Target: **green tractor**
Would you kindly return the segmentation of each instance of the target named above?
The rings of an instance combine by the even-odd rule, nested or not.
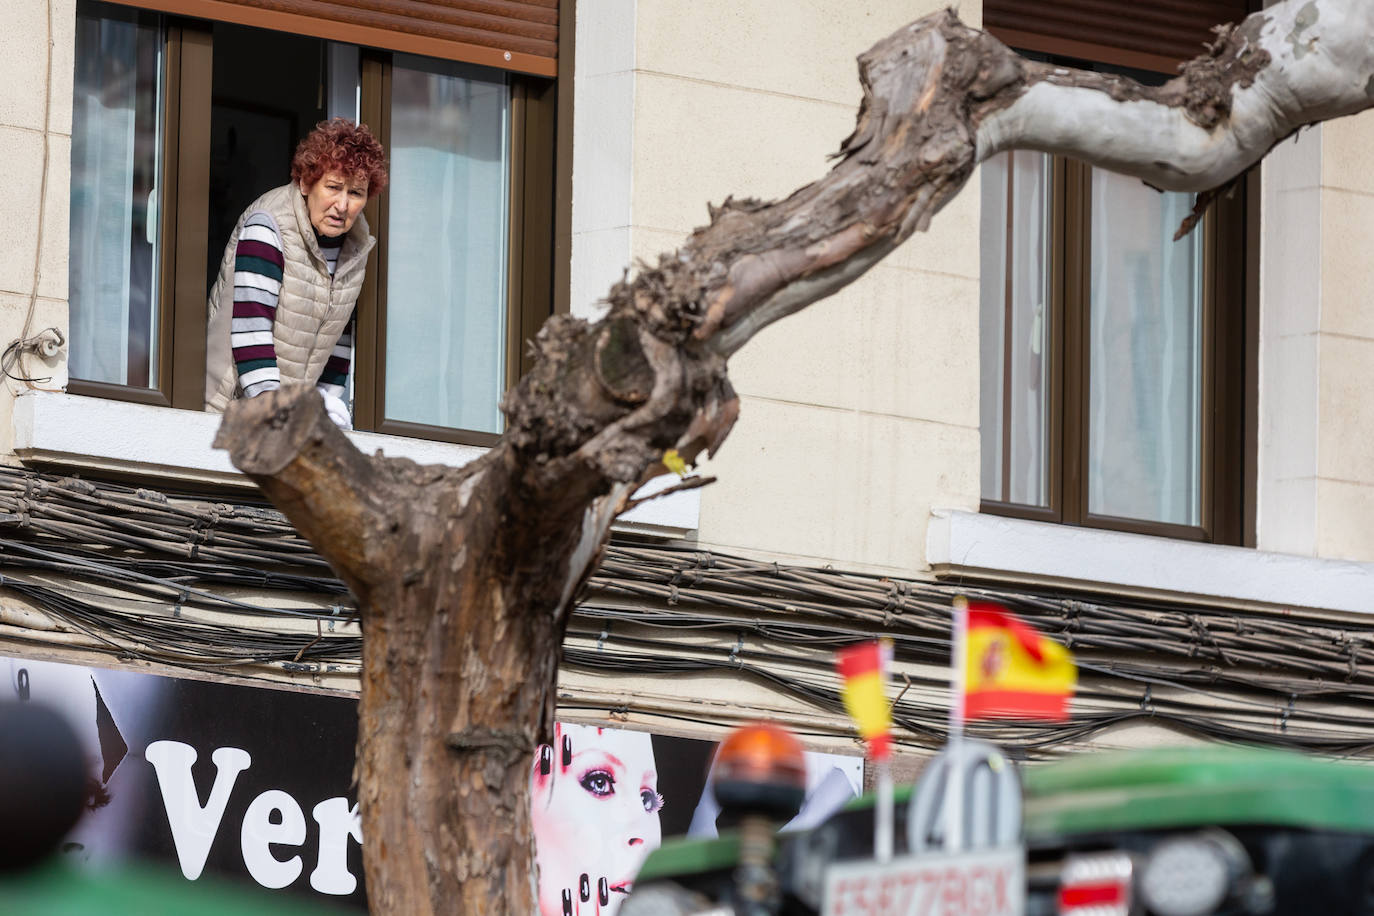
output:
[[[1374,914],[1374,768],[1274,750],[1216,746],[1097,753],[1021,768],[1021,775],[991,746],[970,741],[961,765],[944,754],[930,765],[917,786],[895,792],[893,857],[885,863],[874,858],[875,797],[865,794],[812,830],[772,836],[761,855],[757,827],[762,818],[783,823],[785,810],[748,810],[748,793],[735,786],[733,802],[745,802],[740,827],[709,840],[669,840],[646,860],[621,916],[809,914],[938,914],[942,916],[1197,916],[1209,914],[1277,914],[1283,916]],[[946,795],[962,798],[963,841],[950,852]],[[962,788],[949,777],[957,768],[965,779]],[[765,767],[755,773],[761,785],[770,781]]]

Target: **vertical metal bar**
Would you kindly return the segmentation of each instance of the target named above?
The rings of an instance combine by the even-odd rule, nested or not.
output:
[[[1242,355],[1244,388],[1231,409],[1240,415],[1231,421],[1242,426],[1239,443],[1242,453],[1241,491],[1238,508],[1240,529],[1233,542],[1252,548],[1257,546],[1258,415],[1259,390],[1258,367],[1259,337],[1259,254],[1261,247],[1260,207],[1263,164],[1259,165],[1245,180],[1244,209],[1239,219],[1240,229],[1231,245],[1244,245],[1241,287],[1237,294],[1243,296],[1243,306],[1236,311],[1241,317],[1244,330]]]
[[[357,429],[377,430],[381,423],[381,353],[384,337],[388,204],[388,194],[384,192],[368,201],[364,211],[370,229],[378,241],[369,257],[363,284],[356,307],[354,362],[354,420]],[[364,51],[360,63],[360,121],[371,129],[385,151],[390,149],[390,129],[387,99],[389,92],[389,55]]]
[[[174,347],[170,345],[174,334],[173,306],[176,283],[177,194],[179,123],[181,92],[181,27],[168,24],[165,35],[164,91],[162,116],[164,121],[161,149],[160,190],[158,205],[158,252],[160,257],[158,287],[157,316],[158,329],[157,352],[153,355],[158,367],[156,387],[171,404],[172,381],[174,374]]]
[[[1050,274],[1049,328],[1045,348],[1050,367],[1046,478],[1048,493],[1048,506],[1057,522],[1064,522],[1065,464],[1065,425],[1066,331],[1065,305],[1067,236],[1066,227],[1066,209],[1067,167],[1064,158],[1047,157],[1047,180],[1051,219],[1047,258]]]
[[[554,226],[552,276],[552,308],[554,312],[566,314],[570,311],[570,291],[573,127],[575,114],[574,103],[575,20],[577,3],[572,0],[564,0],[559,5],[558,77],[556,83]]]
[[[1216,501],[1218,494],[1213,475],[1219,468],[1218,457],[1226,452],[1217,438],[1226,432],[1217,427],[1223,412],[1218,410],[1218,386],[1226,384],[1218,376],[1220,343],[1217,332],[1224,324],[1217,311],[1221,306],[1221,295],[1226,289],[1225,271],[1218,245],[1218,210],[1214,206],[1204,217],[1202,224],[1194,230],[1202,233],[1200,265],[1202,272],[1200,311],[1198,395],[1197,431],[1200,439],[1195,456],[1198,518],[1196,523],[1203,529],[1205,540],[1217,541],[1219,533]]]
[[[521,294],[518,300],[512,300],[517,312],[510,343],[513,349],[510,382],[512,385],[532,367],[526,342],[533,339],[555,308],[557,270],[559,269],[555,254],[559,222],[570,214],[569,197],[560,198],[557,152],[559,85],[528,76],[520,79],[524,86],[525,129],[522,141],[523,169],[516,175],[525,187],[518,243],[521,249]],[[560,207],[569,211],[569,214],[560,213]]]
[[[170,393],[173,407],[200,411],[204,406],[207,316],[206,289],[208,245],[209,184],[213,50],[211,29],[187,23],[180,27],[180,83],[178,97],[175,206],[176,234],[168,239],[173,251],[174,273],[171,287],[173,319],[172,337],[164,340],[164,349],[169,342],[174,351]]]
[[[527,120],[529,113],[527,86],[523,80],[509,81],[509,129],[508,140],[510,155],[508,176],[507,263],[507,279],[505,303],[505,349],[503,390],[512,387],[520,376],[521,346],[521,305],[525,294],[524,283],[525,253],[523,243],[526,231],[525,212],[528,172],[526,149],[528,141]]]
[[[1065,349],[1063,362],[1065,375],[1063,521],[1070,524],[1083,524],[1087,503],[1086,483],[1088,404],[1090,389],[1090,340],[1091,308],[1088,281],[1091,259],[1091,199],[1090,174],[1087,167],[1077,162],[1065,162],[1065,243],[1064,247],[1065,293]]]
[[[1015,199],[1014,195],[1015,177],[1015,159],[1017,152],[1008,153],[1006,208],[1006,251],[1004,261],[1004,312],[1002,344],[1001,465],[1001,486],[1000,499],[1004,502],[1011,502],[1011,425],[1012,399],[1011,388],[1012,366],[1012,335],[1014,319],[1013,304],[1013,268],[1015,252]]]

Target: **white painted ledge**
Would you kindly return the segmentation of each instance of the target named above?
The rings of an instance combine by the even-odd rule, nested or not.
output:
[[[1290,608],[1306,608],[1367,614],[1374,613],[1374,564],[1307,557],[1001,517],[956,510],[934,510],[927,532],[927,560],[939,579],[968,578],[1109,589],[1114,592]]]
[[[66,394],[30,392],[15,399],[13,425],[15,455],[26,463],[135,475],[156,481],[208,483],[222,486],[251,487],[252,483],[231,465],[226,452],[211,447],[221,418],[214,414]],[[486,452],[480,447],[353,431],[348,436],[363,453],[382,452],[389,457],[405,457],[420,463],[461,466]],[[616,527],[648,534],[678,537],[698,527],[699,492],[686,491],[644,504],[621,518]],[[665,476],[645,486],[644,493],[668,486],[675,480]]]

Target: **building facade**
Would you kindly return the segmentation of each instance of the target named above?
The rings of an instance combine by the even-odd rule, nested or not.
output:
[[[569,633],[559,715],[569,720],[711,739],[741,720],[768,715],[796,725],[814,750],[855,752],[828,662],[833,645],[879,631],[898,636],[898,742],[912,767],[943,739],[950,596],[963,589],[1004,599],[1080,652],[1083,686],[1071,727],[988,730],[1024,754],[1222,737],[1357,754],[1374,741],[1374,720],[1360,702],[1374,683],[1365,648],[1374,641],[1374,395],[1374,265],[1361,244],[1374,226],[1374,115],[1311,127],[1278,147],[1177,246],[1167,240],[1193,202],[1029,152],[989,163],[931,225],[841,293],[767,330],[732,362],[742,419],[706,471],[720,482],[643,505],[627,518]],[[857,113],[856,54],[937,3],[691,0],[540,0],[503,4],[355,4],[218,0],[10,0],[0,35],[0,153],[14,170],[0,238],[0,328],[8,377],[0,388],[0,453],[4,460],[0,655],[348,696],[356,690],[359,634],[342,587],[211,445],[219,418],[200,411],[206,285],[238,211],[260,191],[283,182],[294,140],[323,116],[362,117],[391,154],[392,185],[366,211],[379,241],[361,304],[352,393],[358,446],[428,462],[467,462],[500,435],[499,396],[521,373],[525,341],[555,310],[591,318],[622,271],[673,249],[728,195],[775,199],[822,175]],[[1100,28],[1057,25],[1051,3],[970,0],[958,12],[1035,56],[1159,77],[1208,36],[1200,23],[1160,22],[1105,0]],[[1245,12],[1245,3],[1214,2],[1201,23]]]

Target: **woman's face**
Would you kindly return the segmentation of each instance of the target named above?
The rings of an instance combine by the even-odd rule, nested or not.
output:
[[[303,190],[311,224],[320,235],[331,238],[341,236],[350,230],[367,201],[368,182],[366,178],[347,178],[337,171],[326,171],[312,187]]]
[[[554,746],[542,746],[536,753],[532,781],[532,814],[539,870],[540,912],[544,916],[608,916],[618,909],[646,855],[662,842],[658,811],[662,804],[649,734],[577,725],[556,725]]]

